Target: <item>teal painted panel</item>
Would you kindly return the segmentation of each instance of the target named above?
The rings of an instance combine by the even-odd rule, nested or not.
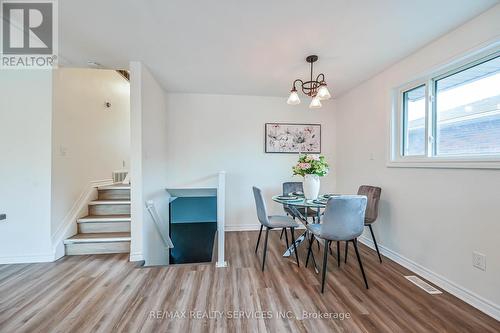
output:
[[[206,222],[217,222],[217,197],[179,197],[171,202],[171,223],[183,223]]]

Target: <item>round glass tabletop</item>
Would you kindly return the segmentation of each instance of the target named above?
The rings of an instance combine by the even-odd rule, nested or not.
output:
[[[325,199],[321,194],[318,199],[312,200],[306,200],[306,199],[302,197],[298,197],[295,199],[286,199],[281,195],[276,195],[272,197],[272,200],[279,203],[291,206],[303,207],[318,208],[325,208],[328,199]]]

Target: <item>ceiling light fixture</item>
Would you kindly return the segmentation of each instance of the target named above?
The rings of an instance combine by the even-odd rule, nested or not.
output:
[[[309,108],[320,108],[322,105],[320,100],[326,100],[332,98],[327,86],[325,79],[325,75],[322,73],[318,74],[315,80],[313,80],[313,63],[318,60],[318,55],[311,55],[306,58],[306,62],[310,63],[310,81],[304,81],[300,79],[297,79],[293,82],[291,91],[286,104],[292,105],[296,105],[300,103],[300,99],[298,94],[296,85],[300,82],[300,87],[303,93],[308,96],[312,98]]]

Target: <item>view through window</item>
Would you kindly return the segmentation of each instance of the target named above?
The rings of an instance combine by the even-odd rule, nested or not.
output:
[[[442,157],[455,157],[464,158],[476,156],[491,156],[500,157],[500,55],[497,53],[467,66],[440,76],[432,77],[416,86],[402,92],[401,127],[402,139],[400,143],[403,156]],[[431,106],[429,112],[425,109],[427,105]]]

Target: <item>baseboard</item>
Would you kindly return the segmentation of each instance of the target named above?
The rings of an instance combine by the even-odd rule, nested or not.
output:
[[[12,256],[0,257],[0,264],[13,264],[32,263],[53,262],[54,260],[54,254],[52,253],[49,253],[45,254],[34,254],[18,256]]]
[[[500,320],[500,306],[492,302],[461,286],[409,259],[389,249],[382,245],[378,244],[378,247],[381,253],[385,256],[422,277],[432,283],[474,307],[497,320]],[[361,243],[373,249],[375,249],[372,239],[361,235],[359,239]]]
[[[135,253],[130,253],[129,260],[131,262],[144,261],[144,258],[142,253],[137,252]]]
[[[250,231],[259,230],[261,225],[262,224],[241,224],[239,225],[225,225],[225,230],[226,232],[237,231]]]
[[[249,224],[231,225],[227,225],[225,226],[225,230],[226,232],[239,231],[256,231],[260,230],[261,223],[257,223],[255,224]],[[300,226],[295,229],[305,229],[305,226],[301,225]],[[277,229],[275,230],[279,230],[281,229]]]

